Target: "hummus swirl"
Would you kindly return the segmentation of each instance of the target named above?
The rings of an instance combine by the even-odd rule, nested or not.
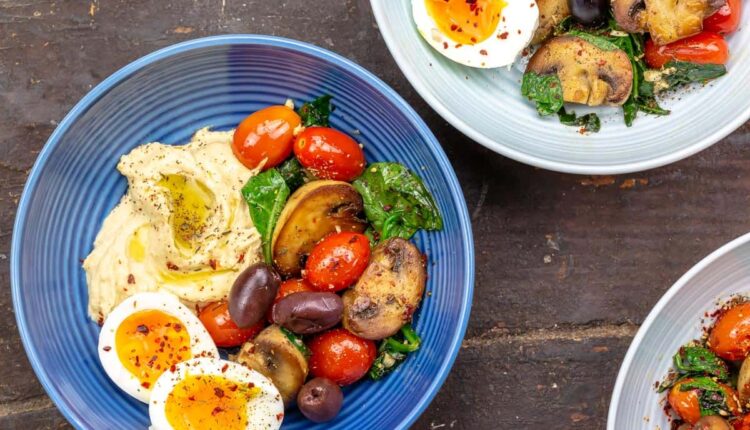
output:
[[[247,206],[241,196],[241,188],[256,171],[249,170],[236,159],[231,148],[233,131],[213,132],[205,128],[198,131],[187,145],[178,146],[150,143],[140,146],[121,158],[116,168],[128,179],[129,190],[104,221],[94,243],[94,248],[83,263],[89,290],[89,315],[95,320],[103,320],[115,306],[133,293],[148,291],[166,291],[175,295],[188,305],[219,300],[226,297],[238,273],[261,259],[261,239],[251,220]]]

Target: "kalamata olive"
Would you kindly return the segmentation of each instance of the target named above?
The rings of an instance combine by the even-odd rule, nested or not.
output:
[[[317,377],[311,380],[304,385],[300,390],[297,396],[297,405],[303,415],[313,422],[320,423],[328,421],[336,417],[342,407],[343,399],[343,394],[339,386],[329,379]]]
[[[298,292],[286,296],[273,305],[272,318],[275,323],[297,334],[311,334],[326,330],[338,324],[342,318],[343,308],[343,301],[337,294],[329,292]]]
[[[595,26],[603,23],[609,18],[610,0],[568,0],[570,10],[573,17],[576,21],[584,25]]]
[[[232,320],[241,328],[252,326],[262,319],[267,311],[272,305],[281,281],[280,277],[273,268],[263,263],[256,263],[243,271],[236,279],[231,289],[228,300],[229,313]]]

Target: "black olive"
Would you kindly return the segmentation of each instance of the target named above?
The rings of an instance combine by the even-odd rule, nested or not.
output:
[[[341,321],[343,310],[343,303],[341,297],[334,293],[328,292],[298,292],[286,296],[274,305],[272,311],[272,318],[275,323],[297,334],[313,334],[331,328]]]
[[[311,380],[304,385],[300,390],[297,396],[297,405],[303,415],[313,422],[320,423],[332,420],[337,416],[342,406],[343,400],[343,394],[339,386],[329,379],[317,377]]]
[[[609,16],[610,4],[610,0],[568,0],[570,10],[573,17],[578,23],[589,26],[597,26],[606,22]]]
[[[281,280],[277,272],[269,266],[263,263],[256,263],[243,271],[236,279],[231,289],[228,300],[228,308],[231,319],[241,328],[252,326],[261,320],[272,305],[278,291]]]

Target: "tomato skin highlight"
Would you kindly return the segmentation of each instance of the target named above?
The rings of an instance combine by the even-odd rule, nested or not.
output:
[[[199,313],[198,317],[205,327],[218,347],[231,347],[238,346],[257,335],[263,329],[265,324],[262,322],[250,327],[242,329],[238,327],[230,317],[228,309],[228,305],[226,301],[220,301],[211,303],[202,308]]]
[[[266,315],[266,319],[270,322],[273,323],[272,315],[273,305],[274,305],[283,298],[291,294],[299,292],[313,292],[317,290],[305,279],[290,279],[281,283],[274,299],[273,304],[269,309]]]
[[[732,423],[734,430],[750,430],[750,415],[744,415],[741,419],[737,420]]]
[[[363,150],[356,141],[344,133],[328,127],[309,127],[297,136],[293,149],[295,155],[302,165],[312,172],[318,178],[350,182],[360,176],[365,167],[365,159]]]
[[[341,386],[350,385],[365,376],[376,358],[377,348],[373,341],[360,338],[343,328],[339,328],[322,333],[311,340],[308,345],[311,352],[309,363],[310,372],[316,377],[328,378]]]
[[[726,64],[729,58],[729,51],[728,46],[723,37],[715,33],[707,32],[703,32],[696,35],[662,46],[658,46],[651,39],[647,40],[645,47],[645,60],[649,67],[656,69],[661,69],[664,65],[673,60],[687,62],[702,64]]]
[[[363,234],[347,232],[329,234],[315,246],[307,259],[303,277],[312,284],[316,290],[334,292],[346,289],[357,281],[368,265],[371,253],[369,239]]]
[[[703,27],[704,31],[709,31],[724,35],[735,32],[739,27],[741,21],[742,7],[742,0],[727,0],[725,5],[721,7],[718,11],[704,20]]]
[[[294,131],[301,123],[301,118],[293,109],[282,105],[277,105],[262,109],[250,115],[241,122],[236,129],[233,138],[232,148],[235,155],[242,164],[251,169],[255,169],[266,159],[263,169],[264,171],[279,164],[289,157],[292,151],[294,136]]]
[[[709,334],[707,343],[710,349],[717,355],[725,360],[736,361],[745,359],[750,351],[750,303],[740,303],[724,311],[717,319]]]
[[[694,424],[701,418],[701,414],[698,394],[698,390],[681,391],[680,387],[684,384],[694,381],[694,378],[687,378],[680,381],[670,389],[667,400],[669,404],[677,415],[682,419],[690,424]],[[741,411],[736,391],[728,385],[722,383],[718,383],[724,393],[727,402],[728,412],[732,415],[738,415]]]

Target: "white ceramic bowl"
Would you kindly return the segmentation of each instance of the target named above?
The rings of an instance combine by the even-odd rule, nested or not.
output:
[[[640,171],[674,162],[699,152],[726,136],[750,118],[750,49],[749,12],[743,15],[742,29],[728,38],[732,57],[728,65],[729,74],[704,88],[692,90],[664,102],[663,106],[673,111],[668,117],[639,116],[632,128],[625,127],[619,108],[604,108],[596,109],[603,121],[601,133],[580,135],[576,128],[560,125],[556,117],[540,118],[532,105],[520,95],[521,66],[505,69],[484,70],[474,69],[452,62],[434,50],[421,38],[412,20],[411,0],[371,0],[373,11],[383,37],[400,68],[419,94],[446,120],[469,137],[496,152],[521,162],[547,169],[578,174],[613,174]],[[575,112],[589,112],[576,107]]]
[[[607,430],[654,429],[669,430],[669,423],[663,409],[665,393],[658,394],[654,387],[656,381],[661,381],[671,367],[672,357],[682,345],[701,336],[701,317],[717,308],[717,303],[738,293],[750,294],[750,233],[725,245],[698,263],[676,282],[660,300],[650,313],[637,333],[626,355],[617,379],[610,405]]]

